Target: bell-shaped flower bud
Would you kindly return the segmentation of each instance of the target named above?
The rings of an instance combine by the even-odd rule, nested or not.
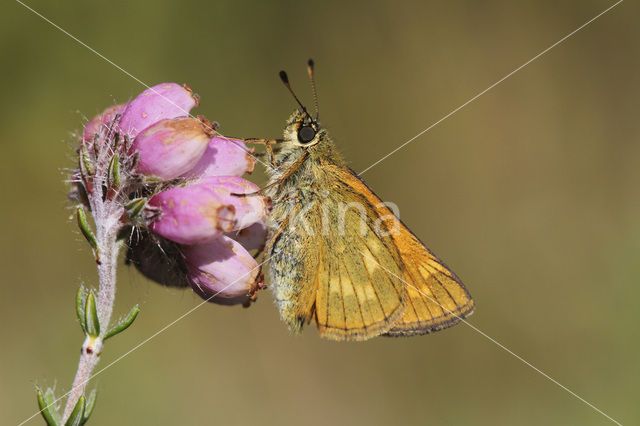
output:
[[[114,120],[117,114],[121,114],[125,106],[126,105],[114,105],[104,110],[103,112],[97,115],[85,125],[82,138],[86,142],[92,141],[96,134],[98,134],[106,129]],[[91,148],[93,146],[87,145]]]
[[[210,140],[209,145],[200,160],[185,176],[191,178],[214,176],[241,176],[246,173],[251,173],[255,166],[255,159],[251,156],[252,152],[241,140],[218,137],[214,137]]]
[[[259,287],[257,281],[260,274],[260,269],[255,259],[236,241],[224,235],[204,244],[184,247],[183,253],[189,271],[188,276],[195,292],[207,301],[222,304],[247,304]]]
[[[206,186],[214,191],[220,198],[223,203],[232,205],[235,209],[235,216],[236,220],[234,225],[233,230],[238,230],[243,229],[257,222],[265,222],[268,212],[267,200],[257,192],[261,189],[255,184],[245,179],[235,176],[211,176],[199,180],[197,184]],[[239,194],[247,194],[249,195],[243,196]]]
[[[119,125],[121,132],[131,138],[135,138],[139,133],[156,122],[166,119],[189,116],[189,113],[192,108],[198,105],[198,100],[193,94],[191,89],[187,86],[181,86],[175,83],[162,83],[144,91],[126,106],[123,112]]]
[[[267,232],[267,228],[263,222],[257,222],[243,229],[226,233],[225,235],[240,243],[248,252],[253,250],[260,251],[264,248]]]
[[[179,118],[161,120],[142,131],[134,140],[131,152],[137,152],[139,156],[137,167],[139,173],[168,180],[176,178],[193,168],[199,161],[206,149],[210,138],[199,120],[193,118],[183,117]]]
[[[148,226],[156,233],[172,241],[182,244],[188,245],[204,243],[234,228],[234,214],[235,210],[233,206],[222,202],[220,197],[210,188],[204,185],[189,185],[182,187],[174,187],[159,193],[150,199],[148,205],[157,217],[153,218]]]

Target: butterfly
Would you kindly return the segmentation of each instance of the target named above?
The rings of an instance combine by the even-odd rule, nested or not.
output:
[[[282,140],[253,139],[251,142],[266,144],[265,157],[272,167],[268,169],[269,182],[262,190],[273,202],[269,218],[264,271],[267,284],[271,288],[282,319],[293,332],[300,333],[304,325],[314,321],[322,337],[338,341],[365,340],[378,336],[408,336],[425,334],[452,326],[473,312],[474,302],[461,280],[420,241],[342,159],[326,129],[319,124],[313,60],[309,60],[308,67],[316,108],[315,117],[310,114],[292,90],[286,73],[282,70],[280,77],[299,105],[287,121]]]

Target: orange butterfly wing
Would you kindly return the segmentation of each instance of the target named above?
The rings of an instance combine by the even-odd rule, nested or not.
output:
[[[374,337],[376,332],[392,336],[415,335],[424,334],[452,326],[473,312],[474,303],[469,293],[458,277],[429,250],[418,239],[351,170],[332,166],[326,166],[325,170],[334,175],[336,181],[346,186],[349,200],[357,200],[367,204],[368,218],[369,223],[379,224],[378,228],[388,230],[386,234],[376,233],[363,236],[363,243],[360,248],[363,263],[370,267],[373,262],[382,268],[382,272],[375,280],[387,280],[391,283],[385,287],[396,289],[396,293],[402,293],[402,314],[383,316],[383,322],[369,332],[354,330],[344,332],[343,338],[349,339],[355,336],[362,338]],[[330,309],[328,302],[320,293],[327,288],[318,279],[318,292],[316,298],[316,319],[321,335],[326,328],[326,324],[322,324],[321,318],[327,318],[320,315]],[[339,273],[341,265],[330,266],[330,262],[320,261],[326,268],[334,270],[334,279],[326,285],[345,287],[345,283],[337,284],[335,276],[348,275]],[[380,247],[385,247],[389,253],[387,257],[395,260],[397,267],[390,266],[386,261],[384,266],[376,259],[380,254]],[[362,284],[348,282],[356,295]],[[407,292],[399,291],[403,286]]]

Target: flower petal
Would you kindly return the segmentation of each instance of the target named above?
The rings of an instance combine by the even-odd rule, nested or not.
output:
[[[165,119],[189,116],[189,111],[194,107],[198,105],[198,100],[193,94],[191,89],[187,86],[181,86],[175,83],[162,83],[146,90],[139,95],[127,105],[123,112],[120,122],[120,131],[133,139],[139,133],[151,125],[161,120]]]
[[[255,159],[251,156],[251,152],[241,140],[218,137],[213,137],[209,143],[209,146],[200,160],[191,171],[185,175],[189,178],[215,176],[241,176],[246,173],[251,173],[255,166]]]
[[[121,114],[125,106],[124,104],[110,106],[101,113],[97,115],[85,125],[83,133],[83,141],[92,141],[96,134],[98,134],[109,126],[116,116],[117,114]]]
[[[257,222],[243,229],[226,233],[227,236],[237,241],[248,251],[256,250],[259,251],[264,249],[267,232],[266,225],[262,222]]]
[[[187,245],[204,243],[233,229],[234,219],[234,206],[222,204],[220,198],[209,188],[203,185],[190,185],[183,187],[176,187],[160,192],[149,200],[149,206],[160,211],[160,216],[149,224],[150,229],[162,236],[172,241]]]
[[[265,222],[267,215],[267,201],[262,195],[258,194],[243,196],[236,196],[231,194],[250,194],[259,190],[258,186],[247,180],[237,176],[210,176],[199,180],[197,184],[206,186],[211,189],[219,196],[222,203],[234,206],[236,223],[233,229],[237,230],[245,228],[257,222]]]
[[[214,303],[235,304],[248,302],[251,294],[256,291],[257,286],[256,281],[261,270],[254,258],[237,242],[224,235],[205,244],[185,247],[183,251],[193,289],[203,298]]]
[[[132,146],[132,152],[138,152],[139,156],[137,171],[146,175],[158,177],[167,180],[176,178],[192,168],[200,159],[207,148],[209,137],[199,120],[193,118],[183,117],[162,120],[152,125],[140,133],[135,139]]]

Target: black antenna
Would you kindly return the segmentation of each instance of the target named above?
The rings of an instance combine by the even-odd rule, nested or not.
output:
[[[313,122],[314,120],[309,114],[306,108],[301,102],[295,94],[289,82],[288,76],[287,75],[285,71],[280,71],[279,74],[280,78],[283,83],[287,88],[298,104],[301,108],[304,114],[306,114],[309,119]]]
[[[318,120],[319,116],[319,108],[318,99],[315,82],[314,75],[314,63],[313,59],[309,59],[307,65],[308,65],[307,69],[312,88],[313,96],[314,100],[316,120]]]

